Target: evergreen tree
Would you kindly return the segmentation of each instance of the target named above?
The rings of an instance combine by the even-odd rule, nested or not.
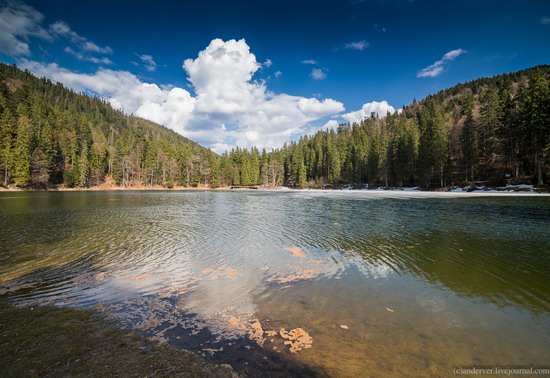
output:
[[[444,117],[440,110],[435,107],[434,103],[430,103],[425,111],[420,114],[420,125],[421,123],[419,150],[419,159],[421,163],[422,174],[428,187],[432,178],[439,177],[440,186],[444,186],[444,170],[447,164],[448,159],[447,152],[447,134]]]
[[[39,141],[39,145],[44,154],[46,162],[46,167],[47,172],[50,177],[54,174],[56,168],[55,163],[56,163],[57,151],[54,134],[52,128],[50,119],[46,119],[43,125],[40,139]]]
[[[481,102],[479,126],[478,135],[479,133],[479,153],[482,160],[482,166],[486,177],[491,176],[491,170],[494,165],[497,149],[497,132],[501,127],[502,107],[500,102],[500,98],[497,92],[496,88],[490,87],[485,93]]]
[[[210,186],[213,188],[217,188],[221,186],[221,160],[217,158],[216,157],[213,153],[210,153],[208,157],[210,168],[211,166],[211,171]]]
[[[14,66],[0,65],[0,174],[4,185],[28,185],[63,184],[68,187],[98,185],[111,177],[119,185],[173,186],[178,182],[183,185],[294,185],[298,187],[349,184],[407,185],[420,181],[426,185],[437,183],[442,186],[451,174],[453,180],[489,179],[499,177],[513,169],[515,177],[532,177],[540,185],[544,183],[550,154],[549,135],[549,87],[550,65],[488,79],[484,78],[455,86],[404,107],[400,114],[389,114],[381,118],[373,114],[359,123],[339,125],[338,130],[320,131],[268,153],[257,149],[236,149],[218,156],[173,132],[153,123],[111,108],[105,100],[84,96],[21,71]]]
[[[260,180],[262,185],[267,186],[268,186],[269,182],[268,181],[268,174],[269,176],[268,167],[269,163],[268,156],[265,149],[262,149],[261,159],[260,168]]]
[[[31,123],[26,115],[19,116],[17,134],[13,151],[13,182],[19,187],[26,187],[30,180],[30,154],[31,132]]]
[[[13,168],[13,153],[14,155],[13,146],[14,141],[13,134],[13,118],[10,109],[4,106],[2,114],[0,117],[0,165],[3,169],[4,179],[4,186],[7,186],[10,181]]]
[[[336,135],[333,130],[330,130],[327,139],[326,152],[327,164],[327,175],[329,183],[334,187],[338,185],[340,181],[340,157],[336,145]]]
[[[522,104],[523,110],[521,114],[523,131],[525,136],[525,147],[530,153],[536,167],[537,185],[543,185],[543,167],[548,158],[550,130],[550,96],[548,80],[543,75],[541,71],[537,68],[529,81],[529,90],[523,93]]]

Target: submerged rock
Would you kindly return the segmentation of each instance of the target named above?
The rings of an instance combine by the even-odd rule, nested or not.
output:
[[[248,330],[248,334],[250,339],[255,341],[256,342],[261,346],[263,346],[265,339],[263,336],[264,332],[261,324],[256,318],[250,325],[250,329]]]
[[[267,281],[281,284],[285,284],[304,280],[308,280],[312,279],[317,276],[320,272],[318,270],[310,269],[304,269],[293,274],[288,276],[278,277],[272,278]]]
[[[279,333],[282,338],[287,339],[284,343],[286,345],[290,345],[290,352],[295,353],[304,349],[311,348],[313,341],[311,337],[306,331],[301,328],[296,328],[291,330],[287,332],[283,327]]]

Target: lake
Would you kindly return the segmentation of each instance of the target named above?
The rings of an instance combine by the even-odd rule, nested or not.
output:
[[[422,193],[354,191],[250,191],[224,192],[200,191],[115,191],[111,192],[0,192],[0,295],[18,305],[37,303],[96,309],[115,319],[121,327],[132,327],[161,342],[188,349],[215,363],[229,363],[243,375],[362,376],[449,376],[455,367],[511,367],[547,366],[550,361],[550,196],[487,196]]]

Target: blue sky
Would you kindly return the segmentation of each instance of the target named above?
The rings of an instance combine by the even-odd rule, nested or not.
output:
[[[165,125],[219,152],[237,145],[247,147],[254,145],[270,148],[324,126],[333,126],[339,122],[359,120],[364,114],[396,110],[413,100],[464,81],[550,63],[550,1],[411,1],[405,0],[293,1],[188,1],[184,2],[112,1],[49,1],[1,2],[0,25],[0,59],[63,83],[70,87],[107,98],[115,106]]]

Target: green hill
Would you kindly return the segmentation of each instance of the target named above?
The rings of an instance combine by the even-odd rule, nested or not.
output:
[[[341,124],[336,131],[320,131],[314,135],[301,138],[299,142],[289,144],[274,153],[285,170],[281,174],[286,185],[302,187],[338,186],[348,184],[362,187],[366,184],[388,186],[419,186],[435,188],[484,181],[491,186],[514,180],[542,185],[547,180],[548,164],[550,160],[550,93],[549,88],[550,66],[545,65],[513,73],[484,78],[457,85],[404,107],[401,113],[379,118],[375,114],[358,124]]]
[[[460,84],[408,105],[399,113],[380,118],[374,114],[358,124],[341,124],[337,130],[323,130],[268,153],[256,149],[236,149],[219,156],[172,131],[149,121],[125,114],[112,108],[105,100],[76,93],[46,79],[39,79],[10,65],[0,64],[0,183],[22,187],[49,187],[58,185],[82,187],[95,186],[112,179],[117,185],[150,187],[251,185],[307,187],[337,187],[348,184],[358,187],[367,185],[445,187],[483,181],[490,185],[504,184],[508,181],[531,182],[540,186],[547,181],[550,158],[550,66],[546,65]]]
[[[212,152],[168,129],[152,122],[113,109],[105,100],[80,94],[66,88],[60,83],[55,84],[44,78],[38,78],[13,66],[0,63],[0,184],[27,187],[44,188],[63,184],[67,187],[84,187],[98,185],[109,179],[122,186],[164,186],[204,184],[208,180],[209,162],[217,157]]]

